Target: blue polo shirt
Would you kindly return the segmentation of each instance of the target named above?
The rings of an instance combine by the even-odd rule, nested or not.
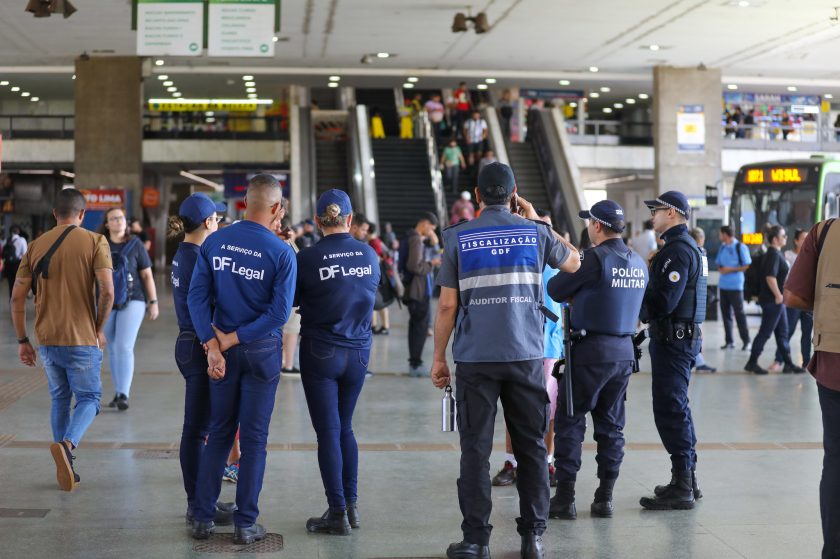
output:
[[[749,266],[751,263],[751,257],[748,249],[743,243],[733,240],[732,244],[727,245],[722,243],[719,248],[716,260],[718,267],[736,267]],[[719,290],[738,291],[743,291],[744,287],[745,277],[744,272],[737,272],[729,274],[720,274],[719,285]]]
[[[171,279],[174,304],[179,330],[195,331],[187,302],[190,284],[196,261],[200,252],[200,247],[194,243],[181,242],[172,262]]]

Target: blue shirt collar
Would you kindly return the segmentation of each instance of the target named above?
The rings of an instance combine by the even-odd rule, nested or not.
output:
[[[505,212],[510,213],[510,206],[503,204],[497,205],[487,205],[481,210],[482,212],[489,211]]]
[[[661,238],[666,241],[671,239],[688,233],[688,228],[686,224],[679,224],[669,229],[662,234]]]
[[[322,237],[321,241],[330,240],[340,240],[344,239],[353,238],[348,231],[344,233],[336,233],[328,235]]]

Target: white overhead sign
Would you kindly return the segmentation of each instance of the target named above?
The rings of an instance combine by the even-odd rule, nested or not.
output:
[[[141,56],[197,56],[201,54],[203,37],[204,5],[203,0],[138,0],[137,15],[137,54]]]
[[[212,56],[235,57],[274,57],[274,44],[275,0],[209,0],[208,25],[208,54]]]

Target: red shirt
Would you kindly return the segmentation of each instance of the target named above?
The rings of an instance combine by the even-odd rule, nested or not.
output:
[[[809,302],[814,302],[818,258],[817,251],[817,226],[815,225],[810,231],[792,268],[783,289]],[[818,383],[831,390],[840,391],[840,353],[816,351],[807,367]],[[830,247],[824,245],[822,255],[824,256],[831,251]],[[839,223],[832,226],[840,226]]]
[[[459,89],[455,91],[453,96],[456,102],[456,109],[463,112],[465,111],[469,111],[470,107],[469,97],[468,94],[468,90],[464,88],[465,89]]]

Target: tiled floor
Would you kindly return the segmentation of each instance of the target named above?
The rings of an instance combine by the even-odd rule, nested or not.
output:
[[[587,443],[578,484],[578,521],[551,521],[545,538],[549,557],[602,558],[748,558],[777,559],[818,557],[821,545],[817,491],[822,460],[820,415],[814,382],[809,375],[772,375],[761,378],[740,373],[747,353],[716,350],[723,343],[720,324],[706,326],[706,360],[722,372],[693,377],[690,397],[700,442],[698,473],[705,497],[693,512],[653,513],[640,510],[638,499],[669,478],[669,461],[659,442],[651,414],[649,365],[632,378],[628,397],[627,454],[616,492],[616,515],[612,520],[591,519],[587,508],[596,485],[593,444]],[[129,411],[122,413],[104,408],[77,452],[81,485],[72,495],[56,490],[53,462],[46,448],[50,440],[49,397],[41,370],[19,367],[5,297],[0,305],[3,327],[0,336],[0,509],[48,509],[25,517],[8,517],[0,510],[0,557],[156,558],[197,557],[182,518],[185,504],[178,463],[176,450],[181,427],[183,382],[171,358],[176,330],[171,305],[165,305],[158,323],[145,323],[137,345],[137,371]],[[406,378],[405,312],[394,312],[391,336],[376,338],[370,369],[377,374],[368,380],[353,421],[361,450],[360,503],[364,526],[347,538],[308,535],[303,527],[307,517],[321,514],[326,504],[317,467],[315,442],[299,379],[282,379],[270,432],[268,466],[261,501],[261,522],[284,537],[285,549],[275,557],[327,558],[442,557],[449,542],[460,539],[460,521],[455,484],[458,468],[457,434],[440,432],[440,394],[427,379]],[[515,488],[494,489],[492,557],[519,557],[514,521],[519,511]],[[491,469],[501,466],[504,435],[499,419]],[[106,402],[112,394],[108,370],[103,373]],[[232,501],[235,487],[226,484],[222,498]]]

